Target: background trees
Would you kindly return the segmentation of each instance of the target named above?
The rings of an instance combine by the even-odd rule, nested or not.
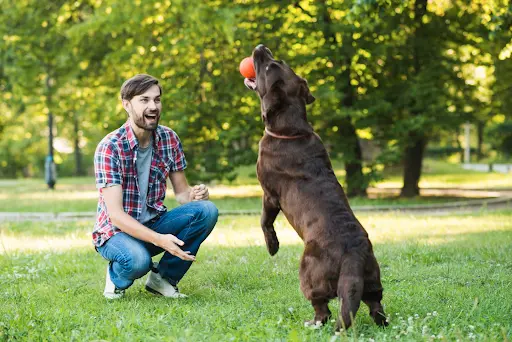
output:
[[[484,1],[369,0],[359,1],[172,1],[156,0],[125,2],[111,0],[47,1],[23,0],[12,2],[1,0],[0,26],[0,111],[0,177],[40,176],[47,151],[47,114],[55,115],[56,159],[60,175],[90,175],[94,147],[105,134],[121,125],[126,118],[120,105],[118,90],[123,81],[136,73],[148,73],[162,79],[164,112],[162,124],[171,126],[180,136],[186,149],[190,178],[205,180],[234,179],[236,166],[255,163],[258,141],[262,131],[258,102],[253,92],[245,91],[237,64],[259,43],[264,43],[308,81],[317,100],[309,109],[309,118],[329,148],[332,156],[344,160],[347,191],[351,195],[364,195],[369,184],[385,166],[403,164],[403,196],[418,195],[422,161],[429,147],[442,146],[458,149],[460,128],[465,122],[473,123],[478,140],[477,149],[481,158],[506,158],[510,153],[512,21],[510,3],[504,0]],[[368,145],[376,153],[368,159]]]

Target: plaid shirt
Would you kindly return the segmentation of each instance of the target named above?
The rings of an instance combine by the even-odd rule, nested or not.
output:
[[[107,135],[97,146],[94,157],[94,163],[96,183],[99,188],[99,199],[98,203],[96,221],[92,235],[94,245],[98,247],[102,245],[111,237],[122,231],[111,223],[102,194],[102,187],[109,185],[122,185],[124,211],[137,220],[141,214],[144,203],[141,202],[138,185],[136,161],[137,157],[138,141],[129,123],[127,121],[123,126]],[[148,192],[147,197],[147,205],[160,213],[164,213],[168,210],[163,204],[166,192],[166,180],[170,172],[180,171],[186,169],[186,162],[181,143],[176,133],[168,127],[159,125],[153,134],[153,153],[151,161]]]

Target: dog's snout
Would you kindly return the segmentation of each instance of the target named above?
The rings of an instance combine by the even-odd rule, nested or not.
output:
[[[260,44],[255,47],[254,52],[256,52],[258,54],[265,55],[268,57],[273,58],[273,55],[270,49],[264,45],[262,44]]]

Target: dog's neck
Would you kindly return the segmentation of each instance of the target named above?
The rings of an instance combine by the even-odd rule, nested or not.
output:
[[[287,139],[292,139],[301,137],[312,134],[314,131],[310,124],[307,121],[304,107],[300,111],[304,113],[303,115],[289,115],[290,113],[285,112],[298,109],[291,106],[281,111],[272,113],[266,113],[265,117],[268,118],[265,122],[265,130],[268,134],[277,138],[280,137],[287,137]]]
[[[265,131],[265,133],[275,138],[288,140],[301,138],[306,136],[306,134],[300,135],[289,136],[285,135],[280,135],[270,131],[266,126]]]

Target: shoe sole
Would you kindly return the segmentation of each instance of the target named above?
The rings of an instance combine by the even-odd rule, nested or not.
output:
[[[147,291],[151,293],[159,296],[163,296],[167,298],[182,299],[189,297],[185,295],[176,297],[165,296],[161,293],[146,285],[145,288]]]
[[[109,300],[116,300],[121,299],[125,296],[123,295],[119,296],[113,295],[109,295],[103,294],[104,298],[105,298]]]
[[[145,288],[147,291],[156,295],[163,296],[160,292],[157,291],[146,285]]]

